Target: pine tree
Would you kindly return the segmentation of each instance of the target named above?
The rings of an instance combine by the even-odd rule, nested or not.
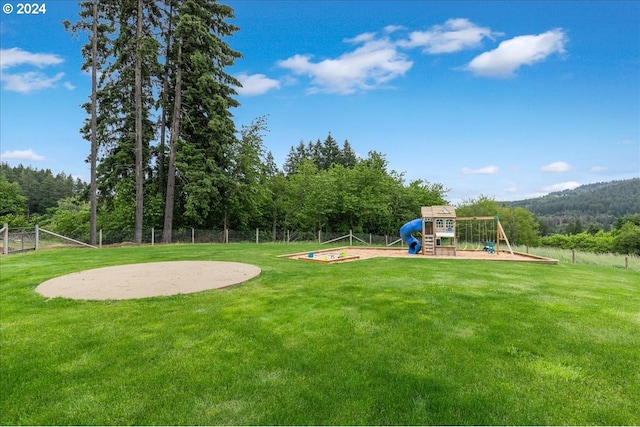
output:
[[[340,162],[345,168],[352,168],[356,165],[358,160],[356,154],[352,149],[350,143],[346,140],[345,140],[341,151]]]
[[[300,140],[298,144],[294,150],[293,145],[290,149],[289,153],[286,158],[283,167],[285,174],[289,176],[295,174],[303,160],[308,157],[307,150],[303,140]]]
[[[80,2],[80,20],[73,25],[68,21],[63,21],[66,30],[71,31],[73,35],[77,36],[79,32],[89,32],[89,43],[82,48],[82,52],[85,59],[81,69],[85,71],[90,68],[91,74],[91,89],[90,102],[84,106],[90,116],[89,123],[85,123],[81,131],[86,139],[90,140],[90,153],[89,157],[90,169],[90,185],[89,189],[90,209],[90,233],[89,240],[92,245],[96,245],[97,223],[97,167],[99,142],[98,137],[98,71],[103,68],[108,57],[107,48],[109,42],[108,35],[113,31],[113,27],[107,21],[112,16],[113,8],[109,2],[94,0]]]
[[[165,169],[166,133],[169,127],[170,117],[170,111],[176,106],[170,102],[170,96],[171,92],[169,87],[171,74],[174,70],[175,66],[172,59],[172,52],[174,40],[174,30],[176,18],[177,6],[177,0],[164,0],[163,17],[161,21],[161,29],[164,39],[162,48],[164,52],[164,58],[163,71],[160,79],[162,86],[159,102],[161,110],[159,126],[160,136],[156,152],[157,158],[157,179],[158,191],[164,196],[166,202],[167,178],[167,173]]]
[[[158,61],[160,43],[155,38],[160,16],[160,11],[152,0],[120,0],[113,16],[118,35],[111,44],[110,55],[114,58],[104,74],[108,76],[99,91],[98,96],[105,122],[105,132],[110,141],[98,169],[101,179],[102,190],[113,200],[117,197],[117,206],[123,211],[117,215],[127,221],[131,220],[134,224],[134,241],[139,244],[142,240],[142,233],[144,209],[144,193],[145,175],[149,175],[150,141],[154,138],[155,128],[151,115],[156,103],[154,96],[154,85],[162,71]],[[122,228],[128,228],[125,223]]]
[[[330,132],[324,142],[320,148],[321,157],[319,166],[318,164],[319,169],[327,170],[334,164],[339,164],[341,154],[340,149],[336,141],[332,136]]]
[[[224,21],[234,17],[232,9],[213,0],[185,0],[180,6],[176,34],[182,50],[180,66],[182,71],[182,99],[180,136],[176,149],[176,169],[182,178],[182,192],[184,199],[184,217],[191,226],[212,226],[216,216],[221,217],[224,212],[223,202],[229,185],[228,170],[230,165],[229,148],[235,141],[235,128],[229,109],[240,105],[232,96],[236,94],[234,87],[240,87],[240,82],[225,72],[225,68],[233,65],[240,53],[234,51],[223,41],[224,37],[232,36],[239,28]]]
[[[166,243],[171,243],[173,226],[175,195],[176,154],[178,141],[180,133],[181,120],[182,98],[182,39],[179,37],[176,59],[176,72],[173,117],[171,129],[169,163],[168,167],[167,186],[165,194],[165,208],[163,232],[163,241]]]

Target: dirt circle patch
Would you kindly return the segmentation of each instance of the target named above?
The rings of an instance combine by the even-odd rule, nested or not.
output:
[[[260,274],[260,268],[249,264],[234,262],[206,261],[171,261],[104,267],[60,276],[44,282],[37,286],[36,291],[46,297],[60,297],[87,300],[118,300],[192,293],[212,289],[218,289],[242,283]]]

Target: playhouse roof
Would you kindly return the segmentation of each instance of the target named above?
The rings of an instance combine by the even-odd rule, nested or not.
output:
[[[456,216],[455,208],[452,206],[430,206],[426,207],[421,207],[421,216],[424,218],[455,218]]]

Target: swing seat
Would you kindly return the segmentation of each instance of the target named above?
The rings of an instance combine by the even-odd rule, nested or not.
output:
[[[485,251],[491,254],[494,254],[495,252],[495,243],[491,241],[485,241],[484,244],[483,251]]]

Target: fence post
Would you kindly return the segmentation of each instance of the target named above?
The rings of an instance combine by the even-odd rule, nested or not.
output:
[[[625,270],[628,270],[628,256],[625,256]]]
[[[100,229],[99,232],[99,247],[102,248],[102,239],[103,241],[102,229]]]
[[[575,249],[572,249],[572,262],[574,265],[576,260],[575,255]]]
[[[155,242],[155,231],[154,227],[152,227],[151,232],[151,245],[153,246]]]
[[[195,232],[194,228],[191,228],[191,241],[193,245],[195,242]]]
[[[353,234],[351,229],[350,228],[349,237],[349,245],[352,246],[353,244]]]
[[[321,244],[321,230],[318,230],[318,244]]]
[[[372,233],[370,233],[369,238],[369,244],[371,247],[372,243]]]
[[[224,233],[224,243],[228,244],[229,242],[229,231],[225,226]]]
[[[37,252],[39,245],[39,226],[37,223],[35,226],[35,249]]]
[[[259,228],[256,228],[256,244],[259,244]]]
[[[290,230],[287,230],[287,243],[290,243]]]
[[[8,223],[4,223],[3,242],[3,249],[4,255],[8,255],[9,251],[9,244],[8,246],[9,241],[8,237],[9,227]]]

